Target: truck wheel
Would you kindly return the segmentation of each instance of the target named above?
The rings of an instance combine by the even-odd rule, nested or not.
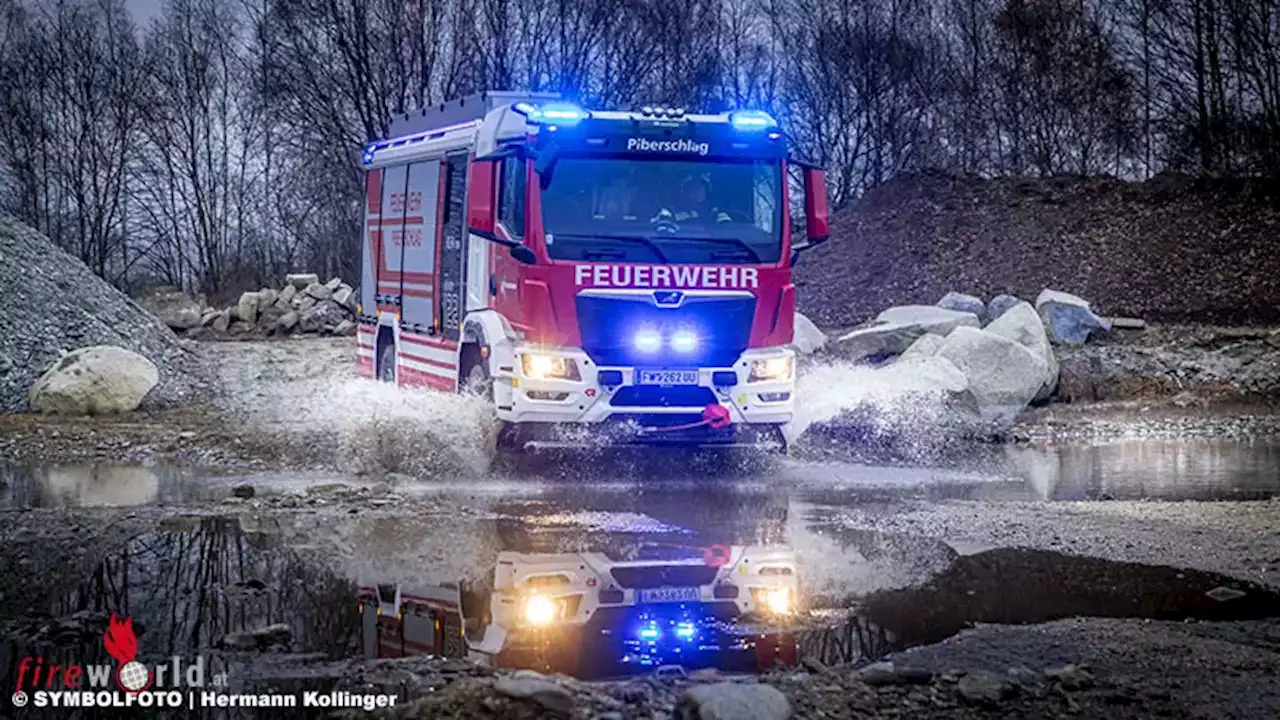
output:
[[[395,356],[395,347],[393,342],[386,342],[380,347],[377,362],[377,380],[384,382],[395,383],[396,379]]]
[[[487,363],[482,359],[475,357],[463,380],[463,387],[465,391],[486,399],[492,402],[493,398],[493,382],[488,370]]]

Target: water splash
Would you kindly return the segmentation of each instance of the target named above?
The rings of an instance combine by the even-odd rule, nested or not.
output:
[[[949,362],[933,358],[916,358],[876,367],[837,360],[812,364],[798,376],[796,417],[783,429],[789,442],[794,443],[820,435],[847,443],[855,442],[871,446],[891,446],[895,451],[911,455],[932,454],[942,447],[972,436],[979,431],[979,414],[964,376]]]

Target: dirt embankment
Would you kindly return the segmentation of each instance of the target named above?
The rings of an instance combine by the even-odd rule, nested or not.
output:
[[[892,305],[935,302],[951,289],[989,298],[1002,292],[1032,299],[1047,286],[1086,297],[1102,315],[1139,316],[1151,321],[1248,325],[1280,324],[1280,255],[1275,238],[1280,236],[1280,180],[1200,180],[1162,175],[1142,184],[1108,179],[993,180],[935,175],[903,176],[875,189],[834,217],[831,243],[805,256],[796,269],[800,309],[821,326],[840,327],[858,324]]]

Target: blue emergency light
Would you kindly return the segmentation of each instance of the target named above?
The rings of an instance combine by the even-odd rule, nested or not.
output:
[[[730,115],[731,124],[736,130],[745,131],[759,131],[778,126],[776,120],[766,112],[754,110],[733,111]]]
[[[525,116],[532,122],[545,122],[551,124],[566,125],[575,125],[590,116],[588,112],[575,105],[564,103],[555,103],[544,105],[540,107],[527,102],[517,102],[511,107],[514,111]]]

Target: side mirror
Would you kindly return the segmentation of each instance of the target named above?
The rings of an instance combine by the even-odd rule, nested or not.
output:
[[[554,143],[550,143],[538,153],[534,161],[534,168],[535,172],[539,177],[539,183],[542,189],[547,189],[550,184],[555,165],[559,156],[559,151]]]
[[[825,181],[825,170],[807,165],[804,169],[804,182],[806,233],[804,241],[792,244],[792,262],[794,263],[799,253],[821,245],[829,240],[829,213]]]
[[[535,265],[537,262],[536,254],[527,246],[520,243],[509,245],[511,255],[513,259],[524,264],[531,265]]]

